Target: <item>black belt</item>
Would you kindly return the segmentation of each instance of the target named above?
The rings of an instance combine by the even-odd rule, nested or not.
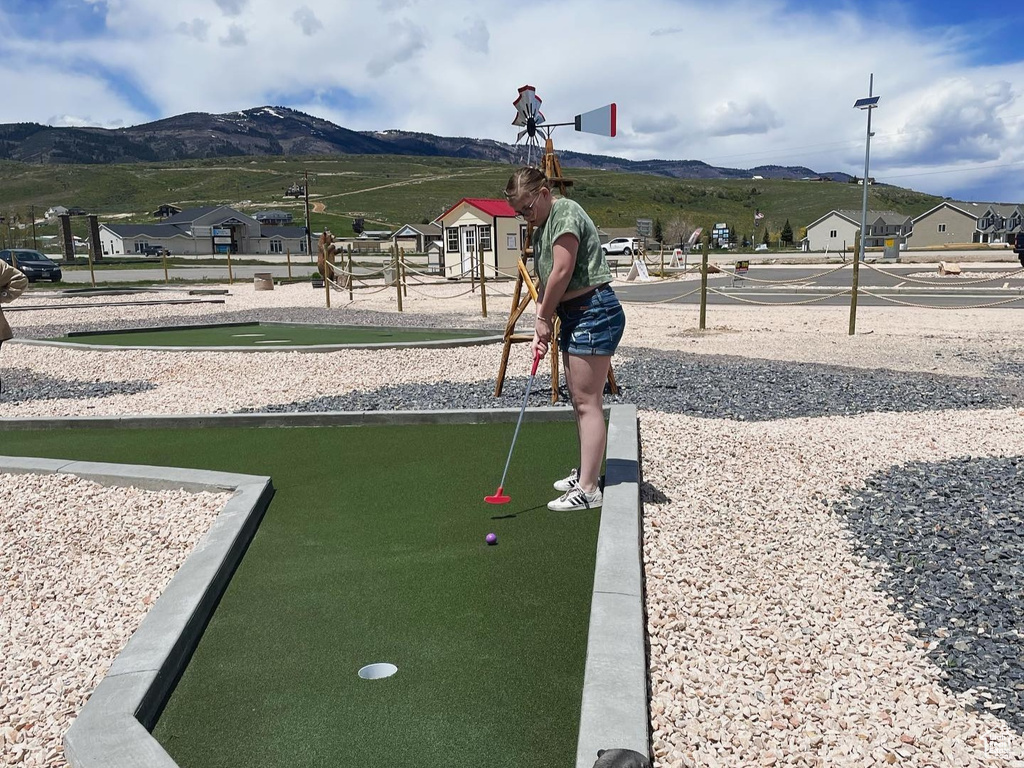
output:
[[[571,299],[560,302],[559,306],[568,309],[577,308],[587,304],[590,299],[598,292],[608,287],[607,283],[594,287],[584,293],[577,296]]]

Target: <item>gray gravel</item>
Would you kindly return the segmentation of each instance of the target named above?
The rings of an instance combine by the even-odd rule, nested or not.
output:
[[[616,362],[615,377],[621,391],[617,396],[606,395],[606,403],[634,403],[643,409],[708,418],[759,421],[801,417],[846,416],[874,412],[897,412],[1003,407],[1024,403],[1020,382],[876,369],[867,370],[824,365],[624,348],[619,352],[626,362]],[[266,412],[356,410],[485,408],[520,406],[528,377],[506,377],[501,398],[494,398],[492,382],[455,382],[446,380],[412,385],[391,385],[302,401],[290,401],[245,411]],[[549,373],[538,372],[531,394],[531,407],[550,405],[551,381]],[[559,404],[564,406],[567,393],[562,386]]]
[[[1020,733],[1024,731],[1024,495],[1024,458],[962,457],[944,462],[917,462],[894,467],[867,478],[865,487],[833,507],[845,517],[861,551],[887,566],[881,587],[896,599],[899,609],[916,623],[915,634],[930,645],[929,655],[943,673],[947,685],[958,691],[979,691],[980,707],[1000,717]]]

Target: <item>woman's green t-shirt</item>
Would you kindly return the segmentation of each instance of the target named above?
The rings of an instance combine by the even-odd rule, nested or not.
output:
[[[546,286],[553,267],[553,246],[558,237],[566,233],[574,235],[579,243],[574,271],[566,288],[566,292],[603,284],[612,281],[611,271],[601,247],[597,229],[592,220],[579,204],[568,198],[558,198],[553,201],[551,211],[545,222],[533,230],[532,243],[537,273],[541,286]]]

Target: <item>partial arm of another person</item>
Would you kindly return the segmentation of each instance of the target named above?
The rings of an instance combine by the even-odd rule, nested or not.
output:
[[[579,241],[575,235],[568,233],[558,236],[553,245],[553,266],[547,283],[539,294],[534,339],[531,346],[534,356],[545,356],[550,348],[555,310],[564,295],[575,268]]]
[[[9,303],[20,296],[28,285],[28,279],[22,272],[0,260],[0,303]]]

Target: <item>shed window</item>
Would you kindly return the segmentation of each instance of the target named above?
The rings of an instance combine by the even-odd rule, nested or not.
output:
[[[459,252],[459,237],[458,228],[446,228],[446,232],[447,252]]]

